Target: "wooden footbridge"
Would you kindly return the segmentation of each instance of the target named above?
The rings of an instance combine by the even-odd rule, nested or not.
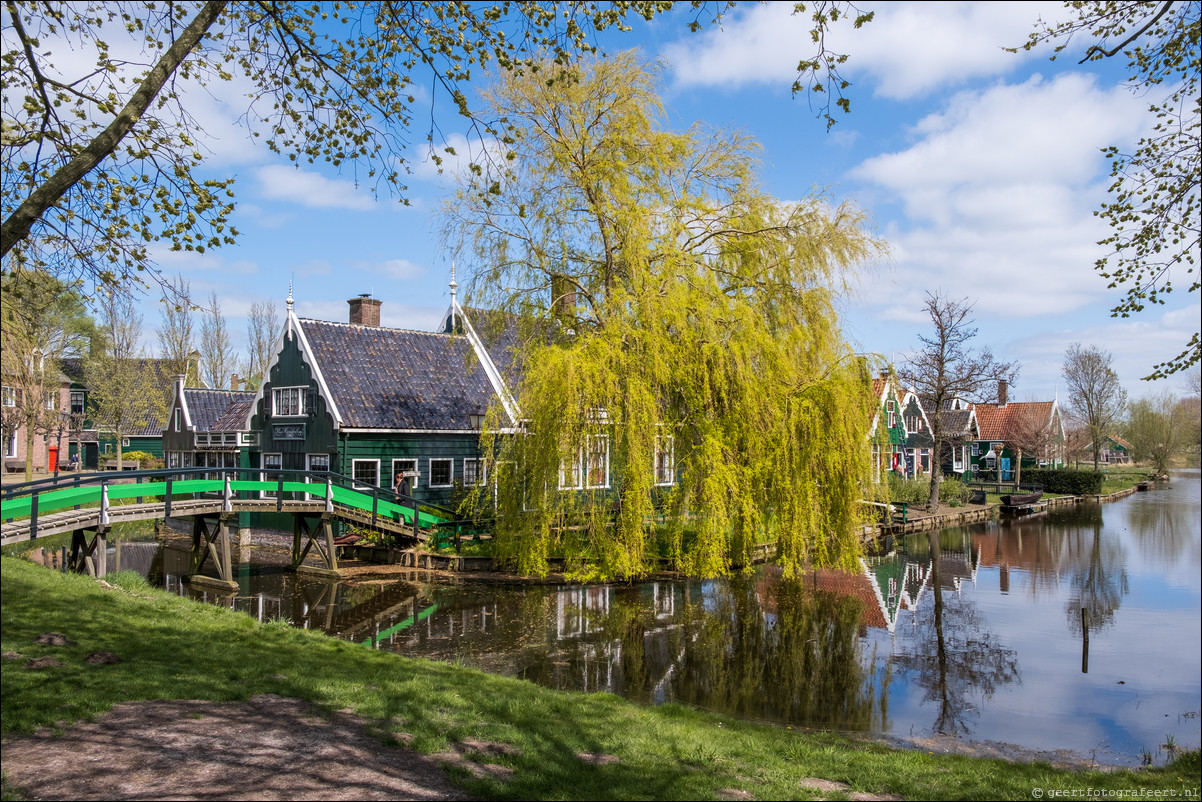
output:
[[[344,476],[321,472],[283,471],[264,481],[258,469],[170,469],[154,471],[76,474],[5,487],[0,497],[0,541],[4,545],[67,532],[72,532],[71,566],[98,576],[106,575],[106,538],[114,523],[189,517],[192,522],[191,581],[236,589],[231,563],[230,531],[242,513],[275,513],[293,516],[292,569],[337,576],[338,565],[333,523],[340,520],[412,542],[451,539],[469,522],[455,520],[455,512],[355,482]],[[200,574],[210,560],[217,572],[217,579]],[[312,550],[320,558],[318,567],[304,563]]]

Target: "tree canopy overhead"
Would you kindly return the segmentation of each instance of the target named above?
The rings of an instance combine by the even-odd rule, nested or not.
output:
[[[746,562],[754,542],[774,541],[787,572],[808,563],[845,563],[859,552],[855,502],[870,479],[868,432],[872,408],[866,368],[842,340],[833,299],[852,269],[883,251],[861,210],[816,196],[783,203],[759,187],[754,143],[736,132],[669,131],[660,120],[656,69],[629,52],[580,67],[549,67],[536,74],[502,74],[485,98],[488,112],[509,121],[513,139],[508,168],[472,174],[447,209],[447,234],[470,258],[467,294],[473,304],[505,312],[519,322],[524,379],[516,391],[522,434],[512,437],[500,410],[494,410],[483,442],[498,483],[498,548],[524,572],[545,573],[547,556],[558,552],[587,561],[581,573],[629,577],[646,571],[657,551],[693,575],[712,576]],[[648,525],[662,511],[663,528]]]
[[[1095,213],[1109,224],[1112,233],[1099,242],[1111,251],[1096,261],[1096,268],[1112,287],[1124,290],[1124,297],[1112,310],[1112,316],[1125,318],[1144,310],[1146,304],[1165,304],[1164,296],[1174,291],[1173,277],[1184,278],[1188,293],[1200,288],[1197,259],[1202,246],[1202,89],[1202,5],[1192,0],[1123,1],[1087,2],[1076,0],[1066,3],[1075,16],[1055,26],[1040,24],[1024,46],[1028,50],[1045,43],[1056,43],[1053,58],[1065,51],[1076,37],[1088,39],[1081,63],[1122,56],[1128,60],[1129,85],[1149,97],[1148,110],[1154,121],[1151,132],[1142,138],[1130,153],[1112,145],[1104,151],[1111,164],[1110,198]],[[1154,366],[1147,379],[1163,378],[1202,360],[1202,345],[1197,331],[1180,354]]]
[[[232,179],[204,179],[195,172],[206,156],[205,136],[191,100],[215,82],[236,80],[245,85],[250,99],[241,121],[272,150],[297,161],[328,162],[405,199],[404,179],[416,110],[432,88],[471,118],[462,84],[483,66],[522,70],[548,54],[560,62],[592,49],[592,35],[634,17],[652,17],[670,2],[469,4],[420,1],[316,3],[211,0],[203,3],[99,2],[6,2],[3,11],[3,126],[0,155],[3,216],[2,249],[6,270],[45,268],[65,278],[86,278],[103,285],[125,285],[154,270],[146,248],[151,240],[163,239],[174,249],[199,250],[234,241]]]

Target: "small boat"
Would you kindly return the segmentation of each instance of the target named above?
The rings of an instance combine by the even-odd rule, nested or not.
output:
[[[1042,491],[1036,492],[1003,495],[1001,497],[1002,504],[1008,506],[1023,506],[1037,503],[1043,495]]]

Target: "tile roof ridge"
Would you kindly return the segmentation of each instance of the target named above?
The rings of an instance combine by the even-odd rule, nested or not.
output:
[[[321,320],[313,318],[306,318],[296,317],[297,321],[303,323],[314,323],[356,329],[366,329],[429,335],[456,337],[463,337],[464,335],[457,333],[451,333],[440,331],[430,331],[378,325],[354,324],[349,322]]]

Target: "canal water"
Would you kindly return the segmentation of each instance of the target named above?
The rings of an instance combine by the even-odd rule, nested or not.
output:
[[[1022,520],[990,522],[915,536],[893,543],[854,572],[817,571],[787,582],[772,568],[725,580],[648,582],[635,585],[545,586],[445,579],[421,570],[376,581],[339,584],[289,574],[281,568],[244,561],[237,594],[191,591],[177,577],[187,568],[187,553],[159,553],[151,578],[181,592],[235,607],[265,620],[281,618],[377,648],[467,665],[561,689],[610,692],[649,704],[676,702],[732,715],[802,727],[851,730],[905,739],[940,735],[1015,744],[1035,751],[1065,749],[1108,763],[1163,762],[1172,752],[1164,747],[1199,748],[1202,701],[1202,639],[1200,475],[1194,470],[1116,502],[1078,506]]]

